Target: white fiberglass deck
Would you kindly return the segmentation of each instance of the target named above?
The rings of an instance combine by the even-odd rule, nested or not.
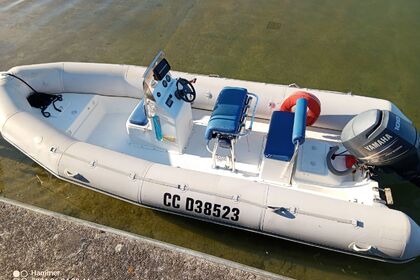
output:
[[[150,161],[182,168],[237,177],[252,180],[259,180],[259,176],[265,140],[268,129],[268,121],[259,119],[254,123],[253,130],[249,135],[240,139],[235,146],[236,154],[236,173],[224,168],[212,168],[211,154],[205,148],[206,142],[204,135],[207,123],[211,112],[204,110],[193,109],[193,128],[185,152],[181,154],[174,152],[170,152],[154,147],[150,144],[141,145],[132,143],[126,129],[126,121],[139,100],[131,98],[123,98],[76,94],[64,94],[63,101],[58,104],[63,112],[58,112],[53,109],[48,110],[52,115],[47,121],[60,130],[64,131],[79,140]],[[305,143],[301,148],[297,162],[297,166],[294,179],[309,189],[319,185],[333,187],[345,187],[348,181],[354,186],[354,175],[342,176],[336,176],[330,173],[326,167],[325,156],[331,146],[339,141],[339,135],[337,131],[323,130],[313,128],[307,131],[307,138]],[[344,162],[339,162],[339,168],[343,168]],[[219,161],[219,165],[223,166],[223,161]]]

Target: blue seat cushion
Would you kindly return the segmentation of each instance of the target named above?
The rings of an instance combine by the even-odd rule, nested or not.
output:
[[[130,114],[129,122],[132,124],[143,126],[147,125],[148,121],[148,120],[145,109],[144,103],[144,99],[143,98],[135,108],[131,115]]]
[[[240,127],[246,110],[248,95],[246,88],[225,87],[220,93],[217,99],[211,116],[207,126],[205,134],[205,138],[208,140],[212,139],[217,133],[228,134],[235,134],[239,133]]]
[[[272,115],[269,127],[266,144],[264,152],[264,156],[268,158],[285,161],[290,161],[294,153],[294,145],[292,141],[293,128],[294,118],[294,113],[290,112],[278,111],[274,111]]]

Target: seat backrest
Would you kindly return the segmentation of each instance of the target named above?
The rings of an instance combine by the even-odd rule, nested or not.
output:
[[[305,98],[301,98],[296,101],[294,120],[293,127],[292,141],[295,145],[298,144],[300,145],[304,143],[305,139],[306,124],[307,112],[307,101]]]
[[[243,88],[225,87],[220,93],[217,99],[211,116],[206,129],[205,136],[205,140],[211,140],[217,133],[228,134],[234,135],[239,133],[241,123],[244,119],[245,109],[247,104],[248,96],[247,90]]]

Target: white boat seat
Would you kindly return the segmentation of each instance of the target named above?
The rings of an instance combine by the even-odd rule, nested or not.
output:
[[[144,100],[143,98],[135,108],[131,114],[129,118],[129,123],[136,125],[143,126],[147,125],[148,124],[148,120],[145,108]]]

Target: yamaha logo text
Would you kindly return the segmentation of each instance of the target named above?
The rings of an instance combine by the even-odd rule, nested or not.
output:
[[[372,151],[382,146],[388,142],[394,137],[390,136],[392,135],[386,134],[379,139],[364,147],[367,151]]]

